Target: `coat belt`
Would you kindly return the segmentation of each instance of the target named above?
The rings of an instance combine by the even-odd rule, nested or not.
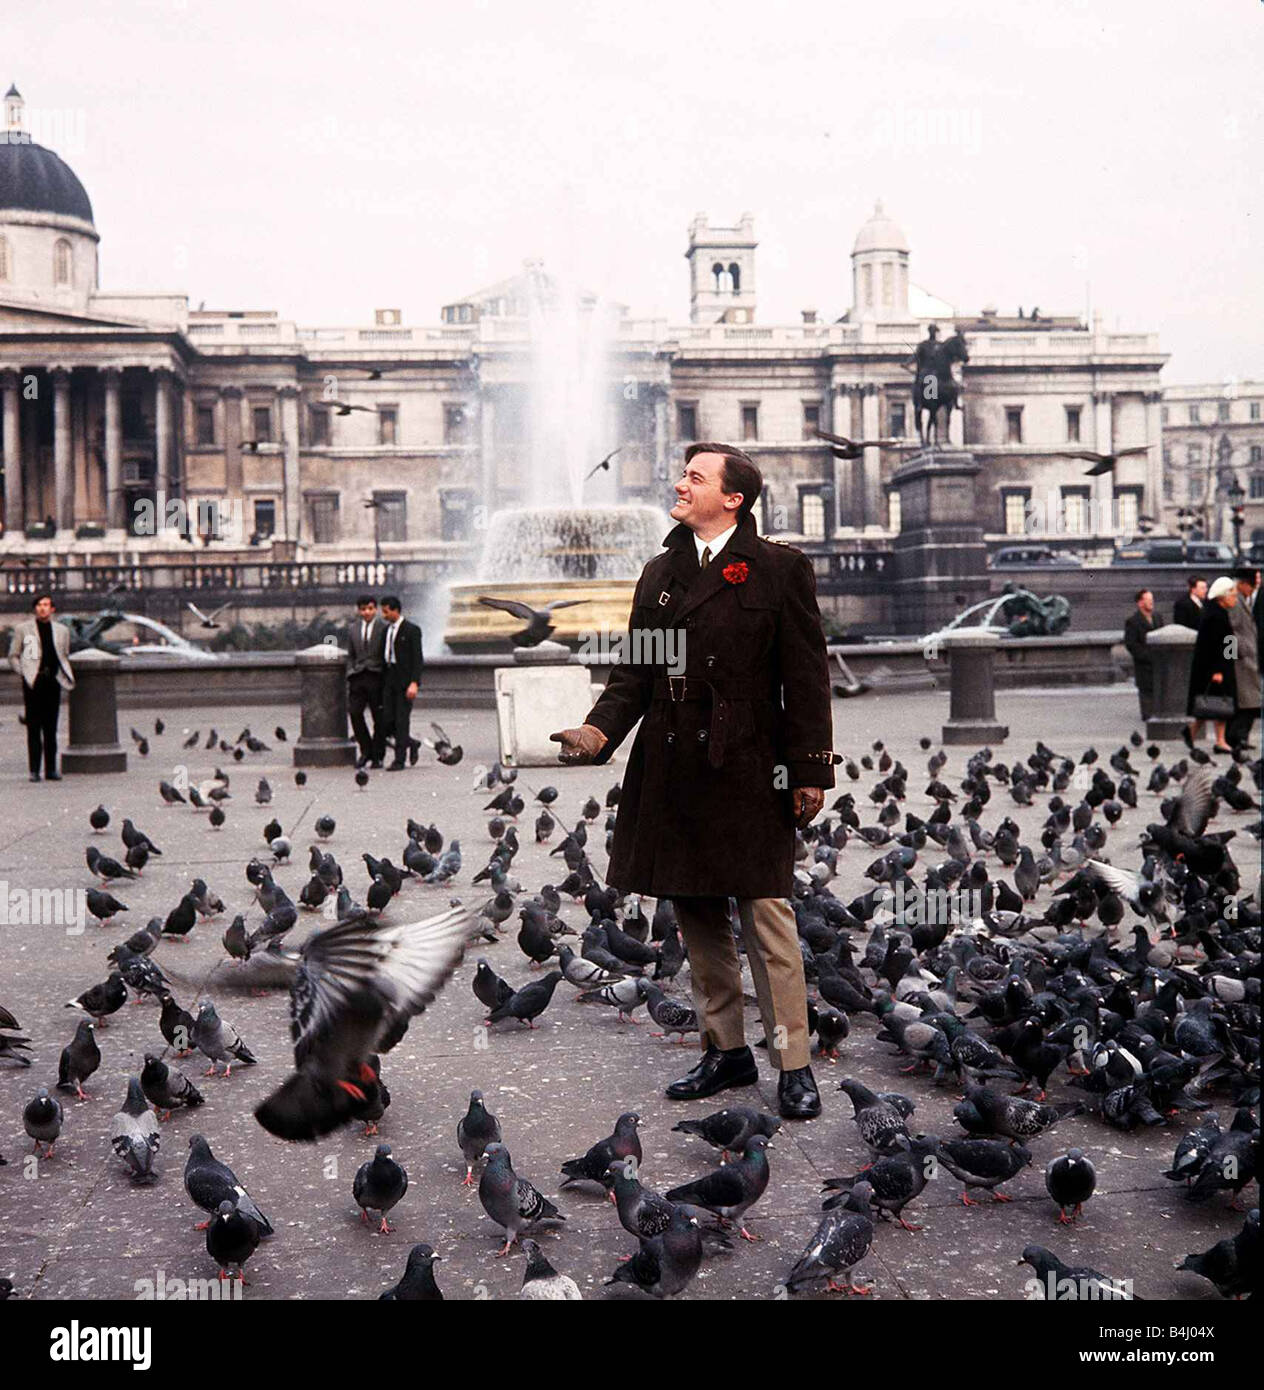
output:
[[[772,703],[766,687],[762,682],[731,678],[718,685],[696,677],[672,676],[655,679],[650,697],[655,701],[677,704],[707,701],[711,702],[711,722],[708,740],[708,764],[717,769],[723,766],[728,732],[731,722],[733,701]]]

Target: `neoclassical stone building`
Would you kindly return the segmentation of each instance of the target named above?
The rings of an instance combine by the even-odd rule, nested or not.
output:
[[[187,296],[103,291],[97,283],[97,231],[88,194],[68,165],[25,133],[22,97],[10,88],[0,143],[0,361],[4,550],[11,561],[74,567],[157,563],[162,557],[227,563],[267,556],[279,562],[407,560],[419,574],[448,572],[477,550],[480,510],[526,498],[532,417],[529,292],[549,279],[540,265],[442,307],[437,322],[415,326],[388,308],[355,325],[302,326],[270,310],[191,310]],[[897,523],[887,482],[905,453],[872,445],[857,460],[840,460],[814,436],[818,426],[856,439],[913,439],[910,357],[931,322],[966,333],[965,408],[952,429],[983,463],[979,499],[989,534],[1016,533],[1035,517],[1055,531],[1130,529],[1163,513],[1160,352],[1155,334],[1108,332],[1095,322],[1032,310],[959,312],[913,283],[909,241],[880,204],[851,246],[851,283],[820,286],[827,313],[804,308],[798,323],[764,324],[758,314],[755,226],[749,214],[727,228],[697,217],[687,231],[689,320],[677,323],[619,314],[609,359],[609,412],[620,451],[600,485],[608,497],[663,500],[683,444],[700,437],[741,441],[767,473],[764,529],[843,551],[884,550]],[[1097,480],[1059,450],[1145,447]],[[153,526],[156,517],[184,516],[189,527]]]

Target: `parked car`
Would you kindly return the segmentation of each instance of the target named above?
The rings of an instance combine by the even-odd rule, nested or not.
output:
[[[1173,565],[1223,570],[1231,569],[1236,563],[1233,547],[1223,542],[1195,541],[1184,543],[1178,538],[1154,538],[1131,543],[1118,547],[1112,561],[1113,565]]]
[[[219,655],[189,641],[164,624],[147,616],[114,611],[90,615],[59,615],[58,620],[71,629],[71,653],[92,648],[123,657],[163,657],[199,661],[217,661]]]
[[[1084,567],[1082,558],[1068,553],[1056,551],[1047,546],[1035,545],[1009,546],[1000,549],[991,557],[990,568],[996,570],[1026,568],[1077,569]]]

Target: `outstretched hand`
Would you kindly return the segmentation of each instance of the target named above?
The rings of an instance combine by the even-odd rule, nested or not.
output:
[[[585,724],[579,727],[556,732],[550,735],[550,741],[562,743],[562,748],[559,754],[559,761],[564,764],[571,765],[591,762],[603,749],[607,741],[606,735],[594,726]]]
[[[795,824],[798,829],[804,829],[808,826],[823,807],[825,798],[823,788],[809,787],[795,787],[792,792],[792,806]]]

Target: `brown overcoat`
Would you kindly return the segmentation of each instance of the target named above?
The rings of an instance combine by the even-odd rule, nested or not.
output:
[[[700,569],[693,533],[681,523],[665,538],[666,551],[646,564],[635,591],[624,660],[613,669],[606,688],[586,719],[609,739],[594,762],[604,764],[642,718],[624,776],[607,879],[620,889],[661,897],[685,896],[786,897],[792,890],[794,833],[791,788],[834,786],[831,705],[827,657],[811,561],[797,549],[761,538],[748,515],[706,571]],[[684,642],[683,680],[668,677],[669,654],[661,637],[671,630]]]

